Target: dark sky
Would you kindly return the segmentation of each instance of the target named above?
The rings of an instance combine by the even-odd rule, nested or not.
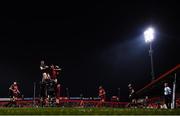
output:
[[[117,95],[117,88],[121,88],[121,94],[123,98],[127,97],[127,83],[133,83],[138,90],[151,80],[150,71],[150,58],[148,53],[149,45],[144,42],[143,35],[143,31],[149,26],[153,26],[157,32],[153,44],[154,56],[154,62],[155,74],[157,76],[179,63],[180,35],[179,28],[180,24],[179,13],[179,4],[176,2],[159,2],[155,1],[141,2],[129,2],[125,3],[115,2],[74,2],[65,2],[59,3],[43,4],[35,7],[31,6],[26,8],[26,6],[17,10],[13,9],[6,15],[2,17],[3,21],[2,22],[5,26],[0,35],[1,40],[0,45],[0,51],[1,55],[0,60],[0,97],[8,97],[8,88],[13,81],[19,82],[22,91],[26,97],[31,97],[33,92],[33,82],[37,83],[41,80],[39,69],[40,60],[44,59],[47,64],[55,63],[64,69],[63,70],[60,77],[63,91],[63,95],[65,95],[65,88],[69,88],[70,96],[77,96],[81,93],[85,96],[97,96],[98,85],[102,85],[107,91],[108,96]]]

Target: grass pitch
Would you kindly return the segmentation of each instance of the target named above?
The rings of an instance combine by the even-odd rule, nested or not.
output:
[[[0,108],[0,115],[7,115],[5,114],[12,115],[176,115],[180,114],[180,109],[171,110],[161,109],[135,109],[117,108],[68,108],[56,107],[52,107],[50,108],[46,107],[44,108]]]

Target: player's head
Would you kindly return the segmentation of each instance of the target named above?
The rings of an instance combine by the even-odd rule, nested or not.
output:
[[[41,62],[41,65],[44,65],[44,60],[41,60],[40,64]]]
[[[55,68],[54,65],[55,64],[51,64],[50,68],[51,66],[51,68]]]
[[[16,80],[15,82],[13,82],[14,85],[18,85],[17,84]]]
[[[168,85],[168,83],[164,83],[164,86],[167,87]]]
[[[99,89],[102,89],[102,86],[99,86]]]
[[[128,84],[128,87],[131,88],[133,86],[130,84]]]

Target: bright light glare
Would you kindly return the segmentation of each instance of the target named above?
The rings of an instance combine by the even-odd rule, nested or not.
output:
[[[150,28],[147,29],[144,33],[145,42],[147,42],[148,43],[153,41],[154,37],[154,29],[150,27]]]

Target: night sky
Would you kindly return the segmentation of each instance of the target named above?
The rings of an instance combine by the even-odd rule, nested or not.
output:
[[[98,96],[98,86],[101,85],[106,89],[108,97],[118,94],[117,88],[120,88],[122,99],[126,98],[128,94],[127,83],[134,83],[136,91],[151,81],[150,68],[150,59],[148,51],[149,45],[144,41],[143,32],[147,27],[151,26],[155,28],[156,32],[155,39],[153,42],[153,52],[155,75],[158,76],[179,63],[180,35],[179,28],[180,24],[179,11],[179,4],[176,2],[157,2],[152,1],[144,2],[129,2],[125,3],[113,2],[79,2],[70,2],[54,3],[33,7],[23,8],[18,10],[14,9],[1,18],[4,20],[0,22],[6,25],[0,34],[0,75],[0,97],[8,97],[8,88],[13,81],[17,81],[20,85],[21,90],[25,97],[33,97],[33,82],[39,83],[41,79],[39,66],[42,59],[49,65],[52,63],[59,65],[62,69],[60,78],[63,91],[62,93],[65,97],[65,89],[69,87],[70,96],[78,96],[82,93],[84,97],[93,96]]]

